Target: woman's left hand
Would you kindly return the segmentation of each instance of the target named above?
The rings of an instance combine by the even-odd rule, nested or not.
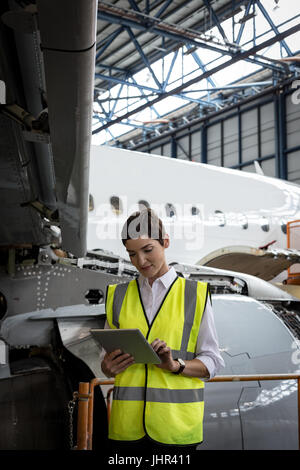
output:
[[[159,339],[155,339],[151,344],[151,345],[162,361],[161,364],[157,365],[156,366],[163,369],[168,370],[171,372],[175,372],[178,370],[179,366],[177,361],[174,361],[173,356],[172,358],[171,348],[167,346],[166,342],[163,341]]]

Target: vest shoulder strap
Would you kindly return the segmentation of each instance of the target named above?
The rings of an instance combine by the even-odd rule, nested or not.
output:
[[[195,311],[196,307],[197,293],[197,281],[188,279],[185,280],[184,305],[184,325],[180,351],[187,351],[191,331],[194,321]]]
[[[129,281],[117,285],[114,293],[113,300],[113,314],[112,321],[113,325],[117,328],[120,328],[119,322],[120,314],[121,309],[124,298],[130,281]]]

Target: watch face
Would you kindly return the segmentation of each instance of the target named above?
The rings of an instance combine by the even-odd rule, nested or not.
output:
[[[185,366],[185,362],[181,359],[179,358],[177,359],[180,364],[180,365]]]

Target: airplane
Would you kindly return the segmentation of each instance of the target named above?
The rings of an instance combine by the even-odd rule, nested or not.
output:
[[[287,249],[287,223],[300,219],[300,186],[291,182],[263,175],[258,164],[257,172],[252,173],[218,166],[123,149],[106,145],[92,145],[90,165],[90,204],[89,208],[87,242],[89,251],[100,247],[126,258],[126,252],[120,240],[121,229],[127,217],[133,212],[145,207],[151,207],[161,219],[171,240],[166,256],[169,262],[186,263],[235,270],[255,275],[274,282],[286,279],[286,268],[300,261],[298,247]],[[107,177],[101,178],[102,171]]]
[[[35,3],[11,1],[0,3],[0,78],[1,82],[0,131],[0,375],[0,450],[68,450],[76,447],[77,408],[73,397],[80,383],[102,376],[99,360],[100,352],[90,333],[90,328],[103,328],[105,320],[105,293],[108,284],[122,283],[135,278],[139,274],[128,260],[98,244],[99,250],[87,249],[87,230],[89,193],[89,171],[94,78],[96,15],[97,2],[93,0],[39,0]],[[210,282],[220,344],[228,373],[267,372],[294,372],[298,367],[297,356],[299,349],[299,300],[268,282],[248,274],[210,267],[189,264],[174,258],[174,266],[179,276]],[[213,389],[206,398],[208,440],[204,445],[217,448],[223,445],[225,435],[232,448],[245,448],[257,446],[295,448],[295,386],[290,384],[284,389],[281,382],[272,387],[258,384],[206,384]],[[95,392],[93,450],[98,450],[99,460],[107,448],[107,419],[104,388],[98,387]],[[99,167],[99,178],[104,180],[110,177],[104,165]],[[255,435],[244,428],[255,425]],[[250,345],[247,335],[251,330],[254,339]],[[262,402],[259,414],[262,424],[255,413]],[[240,328],[230,328],[233,321]],[[279,445],[277,436],[283,436]]]

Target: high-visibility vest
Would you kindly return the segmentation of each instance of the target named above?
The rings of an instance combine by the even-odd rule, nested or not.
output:
[[[197,444],[203,441],[204,383],[200,378],[177,375],[151,364],[133,364],[123,372],[116,375],[109,427],[109,439],[132,441],[141,439],[146,435],[155,441],[166,444],[181,445]],[[106,294],[106,306],[107,320],[111,328],[139,328],[150,344],[157,338],[166,342],[171,349],[173,358],[180,358],[188,360],[195,358],[198,334],[209,291],[207,283],[177,277],[170,287],[150,326],[144,310],[137,279],[129,282],[108,286]]]

